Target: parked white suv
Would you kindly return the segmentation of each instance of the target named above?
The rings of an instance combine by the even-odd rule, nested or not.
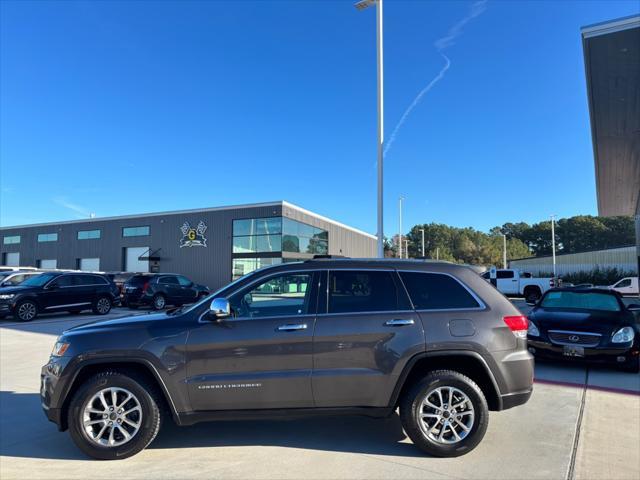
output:
[[[505,295],[518,296],[523,296],[528,303],[533,303],[540,299],[545,292],[556,285],[554,278],[533,278],[531,274],[512,269],[498,269],[496,272],[497,285],[496,286],[499,291]],[[482,274],[481,276],[490,282],[490,270]]]

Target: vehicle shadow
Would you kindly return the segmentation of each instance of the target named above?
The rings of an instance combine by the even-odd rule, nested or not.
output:
[[[411,457],[420,457],[425,455],[406,439],[398,415],[394,414],[386,420],[352,416],[336,417],[316,417],[294,420],[222,421],[207,423],[186,427],[177,427],[171,419],[165,422],[157,438],[148,448],[155,449],[170,449],[208,447],[249,446],[274,446],[340,452]],[[68,433],[58,432],[57,427],[46,419],[41,410],[39,394],[0,391],[0,456],[48,459],[75,460],[87,460],[87,458],[73,443]]]
[[[199,424],[187,427],[178,427],[172,424],[164,426],[158,437],[150,447],[155,449],[244,446],[274,446],[340,452],[411,457],[424,457],[426,454],[417,449],[407,438],[402,428],[399,416],[394,413],[390,418],[376,419],[359,416],[315,417],[291,420],[223,421]]]

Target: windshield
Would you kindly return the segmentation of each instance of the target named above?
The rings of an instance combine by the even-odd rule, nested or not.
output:
[[[52,279],[59,275],[58,274],[52,273],[43,273],[43,274],[31,276],[22,282],[19,286],[33,286],[37,287],[42,286]]]
[[[617,312],[621,310],[619,303],[616,297],[607,293],[585,292],[555,291],[547,293],[541,302],[541,306],[545,308],[560,308],[586,310],[593,310]]]

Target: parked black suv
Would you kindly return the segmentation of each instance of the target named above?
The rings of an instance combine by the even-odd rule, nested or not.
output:
[[[88,309],[99,315],[104,315],[108,313],[113,305],[118,305],[120,301],[116,286],[102,275],[83,273],[46,272],[26,279],[19,285],[0,289],[0,313],[11,314],[19,321],[31,321],[40,313],[45,312],[49,313],[63,311],[77,313]]]
[[[162,310],[167,305],[181,306],[181,305],[195,302],[208,295],[209,291],[208,287],[196,284],[184,276],[175,274],[166,273],[162,274],[138,274],[131,277],[125,282],[123,290],[123,303],[134,310],[140,306],[150,306],[156,310]]]
[[[127,458],[143,449],[155,438],[161,423],[171,417],[179,425],[226,418],[316,414],[361,414],[377,417],[391,416],[398,407],[405,430],[418,447],[437,456],[459,456],[472,450],[482,439],[488,426],[488,411],[506,409],[525,403],[532,393],[533,358],[526,348],[527,320],[504,296],[469,268],[443,262],[327,259],[283,264],[252,272],[191,307],[166,312],[100,322],[69,329],[58,338],[51,356],[41,373],[41,400],[46,416],[62,430],[69,429],[74,442],[88,455],[101,459]]]

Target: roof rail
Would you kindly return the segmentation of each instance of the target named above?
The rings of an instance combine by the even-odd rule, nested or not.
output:
[[[339,259],[350,258],[345,256],[341,255],[320,254],[315,254],[312,259],[314,260],[323,259]]]

